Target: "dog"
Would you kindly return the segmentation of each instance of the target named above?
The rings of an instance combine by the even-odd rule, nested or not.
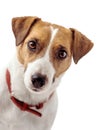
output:
[[[42,21],[40,18],[36,17],[27,16],[25,17],[17,17],[12,19],[12,29],[15,37],[16,43],[16,52],[12,59],[8,65],[0,74],[0,129],[7,130],[51,130],[56,114],[58,105],[57,98],[56,89],[63,75],[70,66],[73,58],[75,64],[77,64],[80,59],[90,51],[93,46],[93,44],[89,39],[76,29],[72,28],[68,29],[59,25],[53,24],[46,22]]]

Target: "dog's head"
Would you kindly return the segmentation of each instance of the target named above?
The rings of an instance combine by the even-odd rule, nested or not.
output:
[[[77,63],[83,56],[89,52],[93,45],[91,41],[81,33],[78,31],[74,29],[67,29],[61,26],[45,22],[43,22],[40,18],[36,17],[16,17],[18,18],[13,18],[12,23],[12,28],[16,39],[17,53],[18,59],[25,69],[24,76],[24,82],[27,89],[32,93],[50,93],[54,91],[57,85],[59,80],[64,72],[68,69],[71,63],[72,57],[73,57],[75,63]]]

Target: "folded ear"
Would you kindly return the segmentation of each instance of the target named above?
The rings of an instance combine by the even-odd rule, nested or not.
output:
[[[26,37],[30,30],[31,26],[32,26],[39,20],[41,20],[37,17],[15,17],[17,18],[13,18],[12,21],[12,28],[14,35],[16,39],[16,46],[17,46],[22,43],[20,42],[24,42],[23,41]]]
[[[70,28],[72,32],[73,37],[72,35],[73,39],[73,46],[72,44],[73,48],[72,46],[73,54],[73,58],[76,65],[80,59],[81,58],[89,52],[93,46],[93,44],[88,38],[78,31],[76,29]]]

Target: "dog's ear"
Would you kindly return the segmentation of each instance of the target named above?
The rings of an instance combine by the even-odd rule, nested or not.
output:
[[[72,46],[73,58],[76,65],[80,59],[81,58],[89,52],[93,46],[93,44],[88,38],[78,31],[76,29],[70,28],[72,32],[72,36],[73,40]]]
[[[37,17],[15,17],[17,18],[13,18],[12,21],[12,28],[14,35],[16,39],[16,46],[17,46],[22,43],[20,42],[24,42],[23,41],[26,37],[29,32],[31,27],[39,20],[41,19]]]

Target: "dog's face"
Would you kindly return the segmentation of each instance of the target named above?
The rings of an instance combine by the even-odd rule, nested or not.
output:
[[[12,22],[12,26],[14,34],[16,39],[17,53],[18,59],[21,64],[23,64],[25,70],[24,75],[24,82],[27,89],[32,93],[40,94],[45,93],[47,96],[47,94],[51,94],[56,88],[59,81],[59,80],[64,72],[68,69],[71,63],[72,57],[73,57],[75,63],[77,63],[79,59],[83,56],[91,49],[93,45],[90,40],[86,38],[83,34],[74,29],[67,29],[63,27],[57,25],[44,22],[40,19],[36,17],[22,17],[18,18],[14,18]]]

